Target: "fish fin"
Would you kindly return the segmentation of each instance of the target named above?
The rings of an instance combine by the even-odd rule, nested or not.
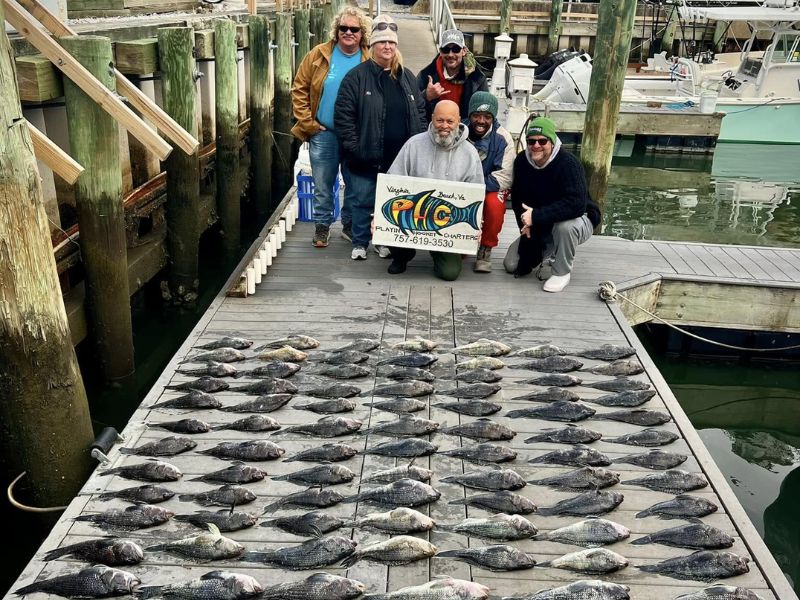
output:
[[[632,545],[643,545],[651,543],[652,540],[650,535],[647,535],[630,541],[628,542]]]
[[[700,519],[696,517],[685,517],[684,519],[689,522],[695,524],[704,524],[704,522]]]
[[[67,546],[62,548],[56,548],[49,551],[45,554],[44,559],[46,561],[50,561],[63,556],[68,555],[72,551],[73,547],[71,546]]]
[[[321,538],[325,535],[324,534],[321,529],[315,526],[311,525],[309,528],[313,537],[316,538]]]
[[[213,536],[218,537],[222,537],[221,533],[217,525],[216,525],[212,523],[207,523],[206,525],[208,530]],[[231,513],[233,509],[233,505],[231,508]]]
[[[342,559],[341,564],[343,567],[348,568],[352,566],[358,562],[362,557],[359,553],[354,553]]]

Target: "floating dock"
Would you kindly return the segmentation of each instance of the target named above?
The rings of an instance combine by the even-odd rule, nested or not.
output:
[[[147,424],[192,417],[211,423],[227,422],[244,415],[214,410],[152,409],[153,404],[181,395],[164,387],[191,379],[175,371],[196,346],[230,334],[247,337],[259,345],[295,332],[313,336],[322,343],[302,369],[312,371],[315,358],[354,339],[368,337],[381,342],[366,364],[373,374],[350,382],[365,391],[389,380],[376,376],[376,360],[390,356],[392,344],[420,335],[441,343],[439,359],[432,367],[439,390],[453,386],[455,356],[446,349],[484,337],[498,340],[518,349],[549,342],[575,352],[608,343],[633,346],[645,371],[634,378],[651,384],[658,394],[641,408],[668,412],[672,420],[660,428],[677,433],[679,439],[663,449],[689,456],[680,468],[706,476],[709,486],[690,493],[714,502],[720,509],[702,520],[734,536],[732,552],[750,559],[750,572],[725,580],[726,584],[747,587],[766,600],[797,598],[684,413],[628,323],[620,306],[598,299],[598,283],[609,280],[621,288],[644,277],[678,277],[691,270],[694,278],[716,263],[708,256],[727,254],[748,273],[746,285],[765,284],[758,276],[777,277],[780,273],[762,263],[759,272],[744,259],[752,250],[595,237],[579,249],[571,284],[562,294],[546,294],[533,276],[516,280],[502,270],[502,259],[515,234],[510,212],[498,247],[493,253],[494,270],[488,276],[471,272],[473,258],[466,258],[461,278],[449,285],[435,279],[428,254],[421,251],[402,276],[387,275],[387,263],[370,250],[368,261],[351,261],[349,244],[338,237],[338,225],[326,250],[311,247],[313,224],[296,223],[254,294],[242,298],[218,296],[129,422],[122,447],[136,447],[169,434]],[[635,539],[682,522],[636,517],[636,513],[673,495],[619,483],[608,489],[625,495],[622,504],[604,517],[630,528],[630,538],[608,547],[631,561],[628,567],[600,578],[630,586],[632,599],[668,599],[706,586],[703,582],[649,574],[635,568],[692,552],[660,545],[631,545]],[[324,570],[363,581],[368,593],[391,591],[446,575],[487,584],[493,597],[520,595],[592,577],[546,566],[509,573],[492,572],[444,558],[433,558],[402,566],[387,567],[362,560],[349,569],[333,566]],[[104,465],[88,481],[10,591],[35,580],[77,570],[81,563],[68,559],[42,562],[46,550],[104,534],[99,528],[72,520],[79,515],[127,506],[123,501],[100,502],[98,494],[139,484],[98,472],[107,468],[143,462],[144,457],[121,455],[115,447]],[[566,445],[523,442],[530,435],[563,423],[505,416],[511,410],[536,405],[513,398],[546,388],[522,383],[539,373],[518,367],[526,358],[503,357],[502,390],[486,399],[502,405],[502,410],[490,418],[515,430],[517,435],[505,444],[518,452],[515,461],[503,464],[529,481],[568,471],[570,467],[530,464],[528,460]],[[437,502],[417,508],[442,524],[491,514],[480,509],[448,503],[480,492],[440,481],[444,477],[487,468],[443,455],[441,451],[474,444],[470,439],[437,433],[428,436],[440,452],[413,462],[434,472],[431,485],[443,494]],[[232,560],[201,564],[163,554],[147,552],[143,564],[127,568],[149,586],[186,581],[216,568],[251,574],[265,585],[302,579],[316,571],[290,571]],[[217,487],[190,480],[231,462],[196,453],[223,441],[271,439],[286,449],[286,456],[323,443],[320,439],[294,435],[253,434],[219,431],[193,436],[197,449],[165,459],[185,473],[179,482],[163,484],[179,493],[206,491]],[[639,427],[596,418],[612,409],[591,403],[604,392],[580,385],[573,388],[598,414],[579,423],[604,435],[590,446],[613,459],[648,450],[604,441]],[[258,526],[227,534],[251,550],[297,545],[305,540],[270,527]],[[410,460],[358,455],[342,463],[359,476],[350,483],[333,488],[345,497],[359,493],[361,477]],[[236,509],[260,515],[267,505],[303,487],[268,479],[247,486],[258,499]],[[199,530],[173,520],[161,526],[124,534],[144,546],[196,534]],[[799,251],[752,249],[781,266],[782,284],[798,292]],[[532,539],[510,543],[542,563],[581,548]],[[319,415],[292,407],[309,399],[297,394],[289,404],[270,414],[284,426],[317,421]],[[441,551],[490,543],[435,529],[425,536]],[[517,492],[545,508],[576,494],[530,484]],[[475,420],[432,406],[446,397],[421,397],[428,407],[418,415],[451,426]],[[361,420],[364,428],[395,419],[393,414],[364,406],[370,397],[355,398],[358,408],[344,415]],[[324,510],[346,520],[387,508],[343,503]],[[580,520],[576,517],[539,516],[535,513],[527,516],[544,533]],[[300,470],[310,464],[278,460],[256,463],[273,477]],[[362,450],[393,438],[355,434],[334,439]],[[388,537],[358,529],[342,529],[331,534],[351,537],[362,546]],[[603,362],[583,358],[584,368],[574,373],[586,384],[608,378],[587,371]],[[625,481],[652,472],[616,462],[610,468]],[[202,507],[175,497],[160,505],[182,515]],[[253,398],[224,390],[214,395],[226,406]],[[251,348],[247,362],[234,363],[238,370],[259,366]],[[726,271],[703,276],[729,278],[737,272],[729,262]],[[305,509],[286,508],[262,517],[302,513]],[[239,281],[236,272],[228,284]]]

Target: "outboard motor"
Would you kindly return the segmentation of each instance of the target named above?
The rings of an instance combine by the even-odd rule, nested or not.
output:
[[[556,67],[549,81],[544,88],[534,95],[534,99],[541,101],[572,103],[583,104],[587,101],[592,69],[590,55],[583,53]]]
[[[582,53],[571,48],[569,49],[559,50],[546,57],[540,65],[535,70],[535,79],[540,80],[549,80],[557,66],[581,54]]]

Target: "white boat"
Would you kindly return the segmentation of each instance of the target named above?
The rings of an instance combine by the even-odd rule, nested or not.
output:
[[[685,58],[676,59],[669,77],[627,77],[621,102],[639,104],[651,102],[674,103],[694,102],[709,112],[716,111],[725,113],[718,141],[775,144],[800,144],[800,30],[794,28],[800,21],[800,7],[797,0],[791,0],[778,6],[731,6],[719,7],[682,5],[678,10],[685,20],[745,21],[750,25],[753,34],[743,47],[738,66],[719,73],[720,63],[706,66]],[[559,66],[550,81],[534,98],[552,102],[586,102],[591,72],[591,59],[584,55]],[[772,36],[765,51],[755,50],[757,40],[766,30]]]

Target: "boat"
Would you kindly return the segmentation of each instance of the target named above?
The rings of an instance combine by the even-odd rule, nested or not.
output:
[[[651,75],[626,77],[622,98],[623,103],[655,105],[661,104],[699,106],[702,112],[725,112],[718,140],[724,142],[775,144],[800,144],[800,31],[794,27],[800,22],[800,7],[797,0],[767,0],[764,4],[756,6],[700,6],[684,4],[679,7],[680,16],[689,21],[704,21],[747,22],[753,32],[741,49],[739,64],[720,73],[721,65],[736,65],[733,59],[699,61],[681,57],[673,60],[668,74],[656,78]],[[591,58],[584,53],[556,67],[548,83],[532,98],[549,102],[586,103],[591,73]],[[756,40],[764,37],[767,32],[770,44],[761,52]],[[663,61],[655,59],[654,67]]]

